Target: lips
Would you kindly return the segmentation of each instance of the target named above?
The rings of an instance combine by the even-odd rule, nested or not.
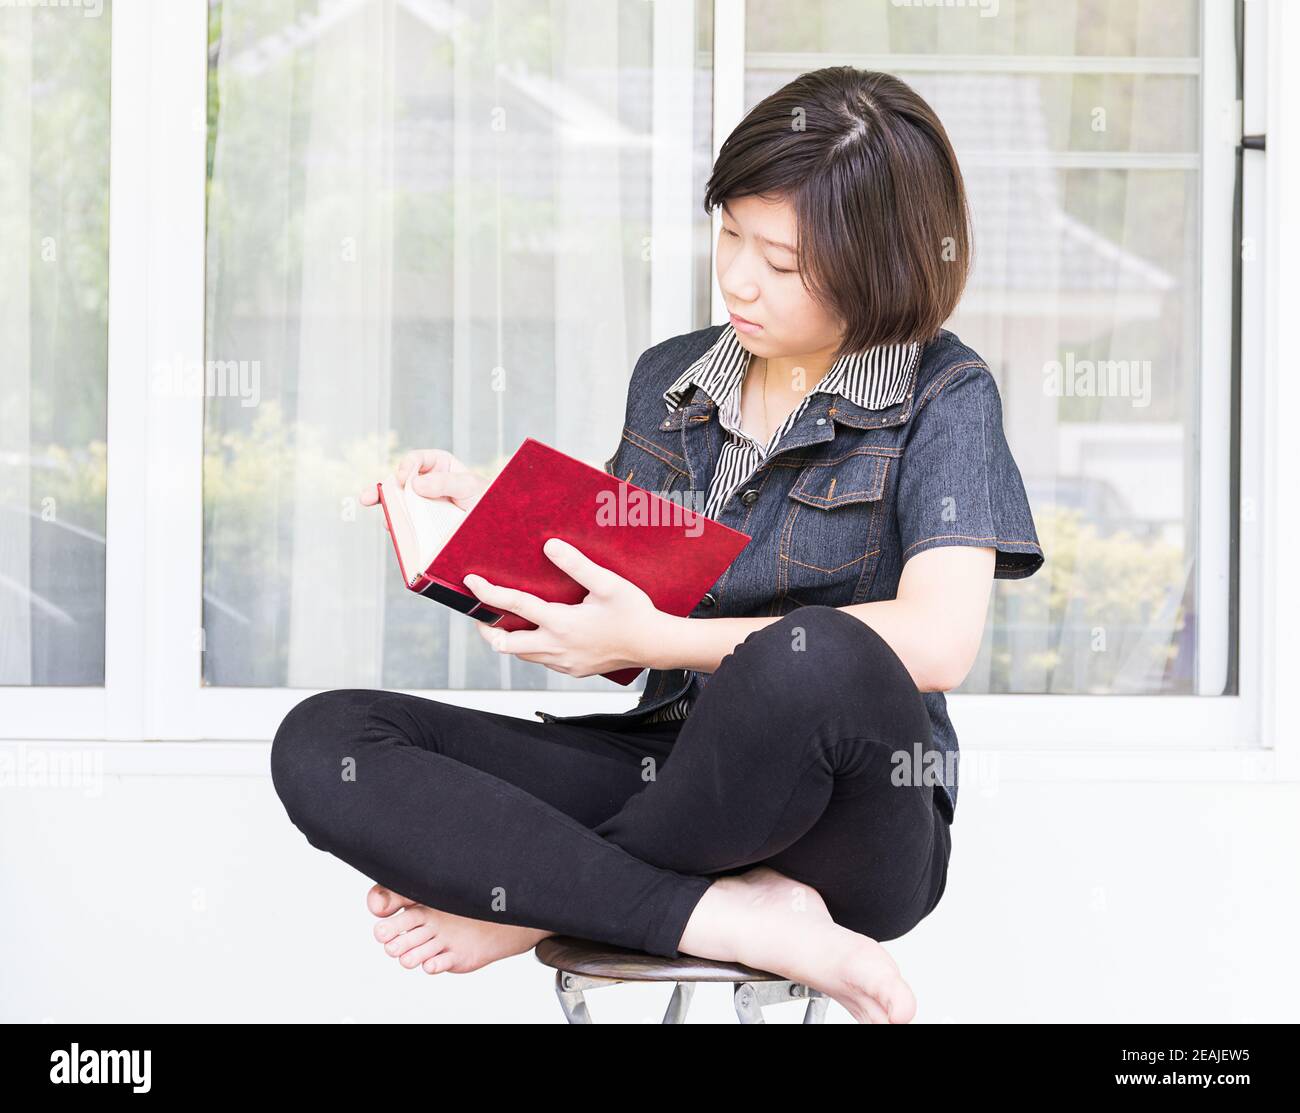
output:
[[[734,313],[730,313],[733,323],[737,323],[747,325],[754,327],[760,327],[757,322],[753,322]]]

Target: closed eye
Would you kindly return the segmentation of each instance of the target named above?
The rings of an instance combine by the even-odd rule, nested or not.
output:
[[[776,267],[766,260],[765,260],[770,270],[776,273],[785,274],[796,273],[791,269],[784,269]],[[724,233],[735,238],[739,238],[738,234],[731,230],[723,226]]]

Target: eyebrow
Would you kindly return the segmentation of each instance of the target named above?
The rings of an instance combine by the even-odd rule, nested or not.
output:
[[[780,241],[776,241],[760,235],[756,235],[756,238],[772,246],[786,251],[792,254],[798,254],[793,247]],[[727,202],[724,201],[721,206],[723,210],[732,220],[736,219],[734,215],[729,208]]]

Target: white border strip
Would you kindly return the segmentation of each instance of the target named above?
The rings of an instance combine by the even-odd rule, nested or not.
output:
[[[1265,279],[1265,366],[1262,407],[1265,419],[1258,433],[1263,451],[1263,494],[1259,505],[1263,564],[1259,572],[1264,596],[1260,657],[1262,668],[1262,740],[1277,750],[1279,771],[1289,779],[1300,777],[1300,733],[1293,696],[1300,663],[1300,585],[1293,568],[1300,547],[1300,518],[1295,511],[1295,490],[1300,471],[1300,439],[1294,426],[1300,410],[1300,386],[1290,345],[1290,326],[1300,299],[1300,207],[1295,200],[1300,188],[1300,70],[1293,59],[1300,41],[1300,5],[1269,2],[1267,9],[1267,60],[1268,110],[1267,151],[1264,159],[1265,233],[1263,248]],[[1248,4],[1252,19],[1260,0]]]
[[[716,162],[721,146],[743,118],[745,111],[744,99],[746,67],[745,40],[746,0],[714,0],[714,29],[713,116],[711,151],[711,165]],[[729,314],[716,279],[716,248],[721,229],[721,213],[716,208],[711,215],[710,278],[712,323],[720,324],[729,321]]]
[[[207,5],[151,0],[149,17],[152,36],[146,62],[154,94],[148,105],[147,314],[148,360],[136,376],[152,376],[162,364],[204,367],[204,333],[207,32]],[[147,395],[148,476],[141,496],[146,506],[144,566],[148,589],[143,612],[144,638],[145,738],[195,738],[194,697],[201,683],[202,482],[204,399],[202,391],[175,396],[151,390]]]
[[[111,12],[110,146],[107,433],[105,712],[100,728],[106,738],[139,738],[144,731],[145,632],[140,618],[146,607],[148,581],[138,548],[146,529],[147,431],[145,380],[148,353],[145,323],[148,311],[149,135],[143,123],[149,116],[151,73],[141,61],[150,55],[152,10],[148,4],[116,4]]]
[[[1196,477],[1195,503],[1185,500],[1196,527],[1187,533],[1197,544],[1195,604],[1196,640],[1196,693],[1217,696],[1225,690],[1229,649],[1229,563],[1232,529],[1230,431],[1232,376],[1232,322],[1224,291],[1230,291],[1233,266],[1232,219],[1236,145],[1240,137],[1240,106],[1236,99],[1236,74],[1232,3],[1202,4],[1202,35],[1205,51],[1201,96],[1201,172],[1199,176],[1200,269],[1198,309],[1200,320],[1199,383],[1193,441],[1187,446],[1192,462],[1186,474]],[[1171,386],[1179,380],[1167,366],[1161,379]]]
[[[689,170],[694,164],[694,128],[696,91],[695,0],[658,0],[652,14],[651,98],[650,305],[649,336],[652,344],[680,333],[682,324],[692,320],[694,291],[692,283],[681,279],[694,271],[692,247],[696,224],[695,217],[694,175]]]
[[[964,746],[961,754],[959,801],[993,793],[1000,783],[1085,782],[1137,783],[1206,782],[1277,782],[1275,754],[1265,750],[1168,752],[1160,750],[1057,750],[1046,752],[997,746]],[[102,776],[268,776],[270,747],[268,741],[132,742],[15,740],[0,743],[0,790],[33,787],[93,790]]]
[[[1253,745],[1253,717],[1240,697],[1154,696],[1103,696],[949,693],[946,703],[962,744],[985,742],[1044,750],[1099,746],[1184,749],[1243,748]],[[199,694],[198,715],[204,739],[268,739],[290,708],[315,690],[205,688]],[[538,708],[557,715],[624,712],[636,704],[637,691],[589,692],[530,690],[409,690],[409,694],[526,719],[533,719]]]
[[[783,70],[798,73],[825,67],[843,65],[898,74],[909,72],[973,73],[1036,73],[1048,75],[1069,74],[1196,75],[1201,71],[1200,59],[1193,57],[1150,57],[1046,55],[1000,55],[875,53],[865,52],[756,52],[748,55],[747,64],[751,71]],[[1231,20],[1231,4],[1223,0],[1211,1],[1226,10]]]

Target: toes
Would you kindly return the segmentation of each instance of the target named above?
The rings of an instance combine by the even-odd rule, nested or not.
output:
[[[411,962],[405,962],[412,952],[436,937],[435,929],[432,924],[426,922],[400,935],[386,944],[385,952],[391,956],[401,956],[404,965],[413,966],[419,963],[419,958]]]
[[[367,895],[367,907],[375,916],[386,917],[404,907],[411,905],[413,902],[376,883],[369,891]]]
[[[916,1004],[914,995],[909,990],[892,996],[888,1003],[888,1018],[890,1023],[897,1024],[910,1023],[916,1013]]]
[[[373,929],[373,934],[378,941],[385,942],[432,920],[431,910],[421,905],[413,905],[376,924]]]
[[[873,998],[866,998],[863,1003],[864,1010],[872,1024],[886,1024],[890,1023],[889,1016]]]
[[[413,969],[428,961],[432,960],[446,951],[448,945],[446,940],[436,936],[412,948],[402,955],[399,960],[400,964],[407,969]]]
[[[450,951],[444,951],[437,955],[426,959],[421,965],[426,973],[433,974],[444,972],[449,969],[454,961],[454,958]]]

